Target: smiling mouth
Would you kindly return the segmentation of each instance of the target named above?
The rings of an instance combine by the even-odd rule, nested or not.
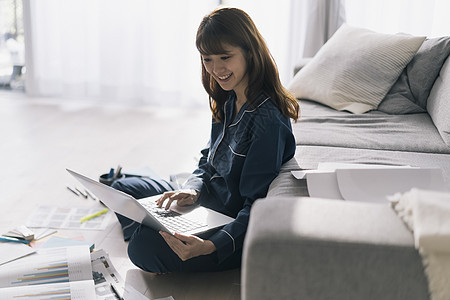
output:
[[[221,80],[225,80],[231,77],[232,73],[222,76],[217,76],[217,78],[219,78]]]

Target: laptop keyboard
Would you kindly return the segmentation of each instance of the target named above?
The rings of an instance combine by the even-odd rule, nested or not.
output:
[[[207,224],[199,222],[183,217],[183,215],[171,210],[165,210],[164,208],[160,208],[152,201],[140,201],[140,204],[150,212],[151,212],[154,217],[169,230],[172,232],[176,232],[181,233],[200,228],[208,226]]]

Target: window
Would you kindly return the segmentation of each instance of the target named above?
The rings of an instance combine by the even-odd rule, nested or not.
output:
[[[23,75],[25,62],[24,55],[24,38],[22,0],[0,0],[0,88],[5,89],[9,89],[24,90],[24,84]]]

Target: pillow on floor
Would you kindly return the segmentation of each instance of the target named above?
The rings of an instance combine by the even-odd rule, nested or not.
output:
[[[425,40],[414,57],[402,72],[399,78],[378,107],[378,110],[390,114],[405,114],[426,112],[427,99],[434,83],[445,60],[450,55],[450,37],[443,37]]]
[[[296,98],[302,98],[319,102],[338,110],[345,110],[354,113],[363,113],[377,108],[379,104],[393,85],[405,67],[414,56],[426,37],[405,36],[399,35],[377,33],[370,30],[353,27],[344,23],[318,52],[312,60],[295,75],[288,88]]]

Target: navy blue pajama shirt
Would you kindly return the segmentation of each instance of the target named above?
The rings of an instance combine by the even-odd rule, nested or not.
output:
[[[259,198],[265,197],[272,181],[278,174],[282,165],[294,156],[296,146],[291,127],[290,119],[284,116],[267,95],[261,93],[256,102],[255,107],[250,107],[246,102],[234,118],[235,102],[235,95],[232,91],[230,97],[224,106],[224,122],[213,121],[209,147],[203,150],[198,167],[188,179],[183,188],[196,190],[200,192],[197,202],[201,205],[223,213],[236,219],[216,232],[208,232],[206,237],[214,243],[217,251],[211,254],[196,257],[183,261],[175,254],[157,231],[117,214],[123,230],[125,240],[129,239],[128,254],[131,261],[137,266],[146,271],[161,273],[180,271],[194,272],[201,271],[220,271],[240,266],[244,239],[247,229],[251,206]],[[174,189],[162,179],[130,177],[115,181],[113,187],[139,199],[162,193]]]
[[[209,147],[203,150],[198,167],[184,184],[183,188],[194,189],[200,192],[198,200],[199,204],[235,218],[236,219],[208,238],[216,245],[218,263],[222,262],[236,252],[241,252],[248,224],[251,206],[259,198],[265,197],[272,181],[278,174],[282,165],[294,156],[296,147],[289,117],[285,117],[268,96],[263,93],[259,97],[254,108],[245,103],[236,116],[232,118],[235,107],[235,96],[233,92],[224,106],[224,122],[213,121]]]

